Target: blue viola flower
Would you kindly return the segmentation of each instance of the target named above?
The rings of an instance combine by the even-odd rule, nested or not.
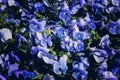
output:
[[[32,56],[33,55],[37,55],[39,51],[42,51],[44,53],[48,53],[49,51],[49,49],[45,47],[41,47],[40,45],[36,46],[32,46],[31,51]]]
[[[11,64],[9,63],[15,64],[13,63],[20,62],[20,58],[16,55],[14,51],[11,51],[11,52],[4,56],[4,63],[2,65],[3,68],[6,67],[8,68]]]
[[[0,39],[3,43],[8,40],[11,39],[12,39],[12,31],[11,33],[10,29],[4,28],[0,30]]]
[[[80,40],[74,41],[68,36],[67,35],[65,39],[61,41],[61,48],[66,50],[67,51],[75,53],[80,51],[84,50],[84,43],[81,41]]]
[[[86,24],[90,29],[95,30],[96,29],[96,25],[93,19],[91,19],[89,14],[87,13],[86,12],[87,16],[85,17],[84,18],[84,19],[86,23]]]
[[[71,19],[65,22],[66,27],[67,26],[74,26],[76,24],[77,20],[75,19]]]
[[[1,64],[0,62],[2,68],[6,68],[9,69],[11,64],[9,63],[13,63],[13,64],[20,61],[19,57],[16,55],[12,54],[12,52],[7,55],[3,55],[2,53],[1,57],[2,56],[1,60]],[[10,70],[9,72],[11,72]]]
[[[86,23],[85,19],[81,18],[79,18],[76,24],[79,28],[80,30],[84,30],[85,28]]]
[[[107,71],[108,69],[108,65],[106,61],[105,61],[101,64],[100,65],[97,69],[98,75],[98,79],[103,80],[103,79],[106,80],[118,80],[117,76],[114,75],[111,71]]]
[[[53,69],[54,73],[58,74],[62,74],[62,72],[65,76],[67,69],[68,71],[67,62],[67,57],[68,59],[67,55],[62,55],[64,56],[60,57],[59,61],[55,61],[53,65]]]
[[[32,46],[31,51],[31,55],[32,53],[33,58],[37,58],[37,54],[39,51],[39,47],[37,46]]]
[[[45,11],[45,5],[42,3],[37,2],[36,4],[35,2],[35,6],[36,12],[39,12],[44,13]]]
[[[89,21],[88,20],[87,24],[90,29],[95,30],[96,29],[96,25],[93,20]]]
[[[69,20],[70,20],[71,14],[70,16],[70,11],[68,10],[61,10],[59,14],[59,18],[65,22]]]
[[[109,31],[110,33],[115,35],[120,33],[120,23],[118,22],[109,22],[108,27],[109,27]]]
[[[108,65],[106,61],[104,61],[104,62],[100,64],[100,66],[96,69],[98,77],[99,78],[101,79],[103,77],[103,73],[107,71],[108,67],[107,65]]]
[[[16,40],[17,48],[19,48],[21,44],[21,42],[26,42],[27,44],[27,39],[23,36],[20,34],[16,34],[15,36]]]
[[[60,45],[62,49],[66,49],[64,50],[71,52],[75,52],[74,45],[74,41],[73,43],[72,38],[71,40],[69,36],[68,36],[64,39],[66,40],[61,41],[61,45]]]
[[[35,18],[35,15],[34,14],[30,14],[30,12],[26,9],[20,9],[21,17],[22,20],[25,21],[29,21],[34,18]]]
[[[87,76],[88,72],[83,68],[83,64],[81,63],[74,65],[73,68],[73,72],[72,76],[77,80],[82,80]]]
[[[48,36],[46,34],[42,34],[38,32],[34,33],[32,32],[30,32],[30,39],[32,43],[32,44],[44,46],[42,47],[48,47],[52,46],[53,42],[52,44],[52,35]]]
[[[68,34],[69,33],[65,28],[61,27],[59,27],[59,26],[55,28],[54,35],[61,40],[64,40],[65,38]]]
[[[21,61],[20,60],[18,56],[13,53],[13,51],[12,51],[6,55],[5,54],[1,54],[0,57],[0,64],[2,69],[7,69],[8,71],[7,72],[8,74],[6,75],[11,76],[17,69],[18,71],[18,66],[17,62]]]
[[[37,58],[41,59],[47,64],[52,64],[56,61],[54,60],[57,60],[57,56],[54,55],[49,53],[49,49],[47,47],[35,46],[37,47],[33,46],[31,49],[31,54],[34,56],[32,57],[36,59]]]
[[[110,14],[114,13],[116,8],[112,6],[110,8],[109,6],[106,10],[107,13]]]
[[[52,42],[51,36],[46,37],[48,36],[46,35],[44,33],[40,42],[40,44],[44,47],[50,46],[48,47],[52,46],[53,43]]]
[[[84,68],[87,69],[89,67],[89,63],[88,59],[83,57],[79,57],[78,61],[75,61],[71,64],[74,65],[78,63],[82,63]]]
[[[106,50],[94,48],[91,48],[92,53],[94,58],[97,63],[100,63],[106,60],[107,60],[108,56],[108,54]]]
[[[86,39],[89,39],[90,37],[89,33],[86,31],[79,31],[81,32],[74,31],[73,34],[73,38],[76,40],[82,40],[82,41]]]
[[[29,23],[29,27],[31,31],[35,32],[39,32],[43,31],[46,24],[46,20],[45,19],[40,21],[35,20],[37,19],[32,19]]]
[[[79,52],[83,50],[84,50],[84,43],[81,41],[74,41],[74,44],[75,52]]]
[[[77,24],[78,27],[82,30],[84,30],[86,25],[87,26],[89,26],[87,27],[93,30],[97,29],[96,28],[96,25],[94,19],[90,18],[90,16],[87,12],[86,15],[84,18],[79,18]]]
[[[57,56],[55,56],[49,53],[44,53],[41,51],[39,51],[38,54],[38,58],[42,58],[45,63],[48,64],[55,64],[53,63],[57,60]]]
[[[80,60],[78,61],[74,61],[72,65],[73,67],[73,71],[72,76],[77,80],[82,80],[86,77],[88,72],[87,71],[86,69],[89,67],[88,59],[86,58],[80,57]]]
[[[110,44],[109,35],[106,35],[102,37],[100,42],[99,45],[99,46],[103,48],[107,48],[109,45]]]

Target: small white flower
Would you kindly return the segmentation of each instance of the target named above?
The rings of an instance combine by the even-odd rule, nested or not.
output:
[[[0,38],[3,43],[9,39],[12,39],[12,31],[11,33],[10,29],[4,28],[0,30]]]
[[[9,7],[10,6],[11,6],[15,5],[15,1],[13,0],[8,0]]]

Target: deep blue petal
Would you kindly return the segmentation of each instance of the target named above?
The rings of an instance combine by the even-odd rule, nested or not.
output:
[[[116,28],[115,30],[112,26],[109,30],[110,33],[113,34],[117,34]]]

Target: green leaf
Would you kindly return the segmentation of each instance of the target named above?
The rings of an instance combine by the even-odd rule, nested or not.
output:
[[[96,33],[98,32],[93,30],[89,33],[91,33],[92,38],[96,40],[100,39],[100,37],[98,33]]]
[[[68,58],[67,63],[72,63],[73,61],[73,60]]]
[[[45,33],[47,36],[51,35],[52,31],[53,32],[49,27],[45,32]]]
[[[9,15],[5,14],[0,14],[0,22],[4,21],[4,19]]]
[[[86,7],[83,8],[85,9],[83,10],[88,11],[88,8]]]
[[[36,76],[31,80],[37,79],[40,79],[41,80],[43,76],[43,74],[40,74]]]
[[[44,16],[38,13],[36,13],[36,16],[40,19],[44,18]]]
[[[24,53],[25,53],[27,52],[28,51],[21,48],[19,50]]]

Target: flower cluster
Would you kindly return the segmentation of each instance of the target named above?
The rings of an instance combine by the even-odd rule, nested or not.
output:
[[[120,78],[120,0],[0,0],[0,80],[119,80]]]

